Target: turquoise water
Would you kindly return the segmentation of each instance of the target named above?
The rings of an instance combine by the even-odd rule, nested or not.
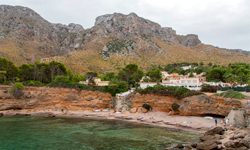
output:
[[[47,149],[52,150],[125,150],[161,150],[173,144],[190,141],[197,139],[198,135],[185,132],[170,131],[164,128],[116,120],[108,120],[93,118],[76,118],[64,117],[46,118],[42,116],[12,116],[0,118],[0,150],[43,150]]]

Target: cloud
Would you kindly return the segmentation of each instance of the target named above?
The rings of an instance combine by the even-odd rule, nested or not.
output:
[[[28,7],[32,9],[38,13],[49,22],[67,24],[72,23],[81,24],[85,29],[94,26],[95,18],[98,16],[106,14],[111,14],[115,12],[126,14],[133,12],[139,16],[158,23],[163,27],[171,27],[176,30],[178,34],[184,35],[189,34],[197,34],[202,42],[205,43],[221,47],[230,48],[240,48],[246,50],[250,50],[250,12],[249,14],[250,6],[249,0],[203,0],[174,0],[176,1],[168,0],[95,0],[91,1],[87,0],[24,0],[1,0],[2,4],[15,5],[20,5]]]

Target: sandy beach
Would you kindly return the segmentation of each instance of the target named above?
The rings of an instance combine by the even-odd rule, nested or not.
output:
[[[166,128],[184,131],[200,134],[201,134],[214,127],[215,126],[214,119],[207,119],[203,117],[187,116],[181,116],[177,115],[173,116],[169,116],[168,113],[160,112],[155,111],[147,113],[129,113],[129,112],[125,114],[119,113],[112,113],[108,111],[102,111],[96,112],[84,110],[85,111],[78,111],[68,110],[66,114],[66,112],[47,110],[32,110],[34,111],[26,110],[22,110],[18,111],[18,110],[13,111],[9,110],[10,111],[0,111],[0,113],[2,113],[5,115],[17,115],[15,114],[24,115],[44,115],[53,114],[56,116],[61,116],[84,117],[95,117],[105,119],[112,119],[121,120],[140,123],[153,125]],[[223,125],[219,123],[222,118],[217,118],[218,122],[218,126],[222,126]]]

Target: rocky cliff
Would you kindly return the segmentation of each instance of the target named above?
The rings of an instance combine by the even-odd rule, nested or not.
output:
[[[91,70],[100,73],[104,73],[108,71],[116,71],[124,67],[125,64],[131,63],[135,63],[145,70],[153,65],[165,65],[169,63],[180,62],[201,62],[208,63],[210,62],[223,65],[236,62],[249,62],[249,56],[246,56],[245,53],[236,51],[227,51],[208,45],[202,44],[197,35],[191,34],[185,35],[177,35],[175,30],[170,27],[162,27],[156,23],[138,16],[134,12],[127,15],[117,13],[104,15],[96,18],[95,26],[89,29],[85,29],[80,25],[72,23],[68,25],[54,24],[47,21],[34,11],[26,7],[18,6],[14,6],[0,5],[0,57],[4,57],[13,61],[17,65],[38,61],[46,62],[53,60],[58,61],[63,63],[75,73],[80,73]]]
[[[8,92],[10,88],[9,86],[1,86],[0,89],[0,110],[21,109],[50,109],[58,107],[63,108],[74,110],[83,110],[102,109],[109,108],[111,107],[111,103],[112,97],[110,94],[106,93],[87,91],[78,91],[74,89],[57,88],[41,87],[26,87],[24,91],[24,95],[19,99],[16,99]]]
[[[147,94],[137,94],[127,97],[127,100],[131,101],[131,106],[132,108],[137,107],[137,108],[142,107],[143,104],[146,103],[152,106],[153,110],[157,110],[166,112],[173,111],[172,106],[173,102],[179,105],[180,106],[176,114],[178,114],[186,116],[203,116],[210,115],[227,116],[232,109],[233,105],[237,108],[242,108],[243,104],[242,104],[241,100],[226,98],[214,96],[201,95],[188,97],[185,98],[180,100],[171,96],[166,96]]]

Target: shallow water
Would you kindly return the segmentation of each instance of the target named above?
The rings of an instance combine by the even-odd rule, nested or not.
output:
[[[160,150],[177,143],[184,142],[193,141],[197,139],[198,135],[185,132],[171,131],[164,128],[141,124],[115,120],[108,120],[93,118],[76,118],[64,117],[46,118],[42,116],[12,116],[0,118],[0,150],[42,150],[46,149],[55,150],[70,150],[74,149],[81,150],[79,149],[88,150]]]

